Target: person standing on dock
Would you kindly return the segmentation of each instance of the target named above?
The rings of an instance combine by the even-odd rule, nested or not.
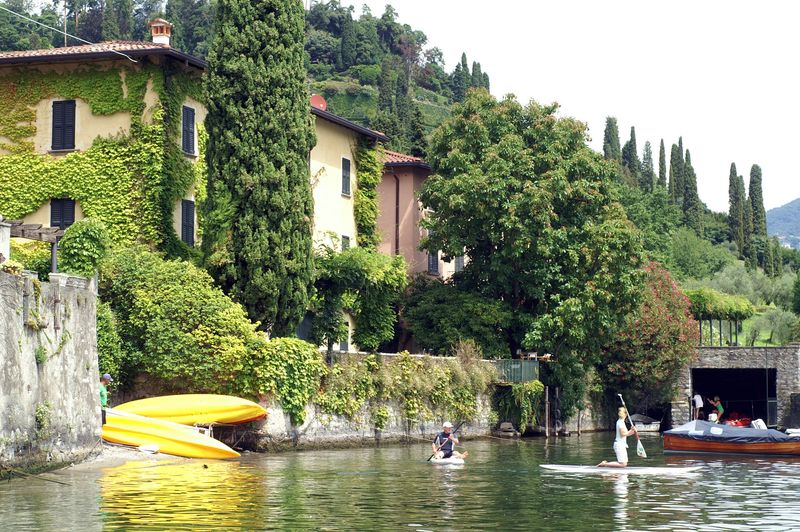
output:
[[[700,419],[700,415],[704,402],[702,397],[695,389],[695,393],[693,397],[694,414],[693,419],[696,420]]]
[[[102,425],[105,425],[106,421],[106,414],[105,410],[108,406],[108,391],[107,387],[113,380],[110,374],[106,373],[100,379],[100,393],[101,415]]]
[[[622,468],[627,467],[628,459],[627,449],[628,447],[626,437],[637,433],[636,429],[633,425],[630,430],[626,427],[625,419],[628,415],[627,409],[621,406],[618,410],[618,421],[616,422],[615,431],[616,436],[613,445],[617,460],[614,462],[608,462],[604,460],[597,467],[613,467]]]
[[[432,449],[435,456],[440,459],[444,459],[452,457],[459,458],[466,458],[466,453],[462,454],[454,450],[454,446],[460,442],[453,432],[453,425],[449,422],[444,422],[442,428],[442,432],[437,435],[432,445]]]
[[[724,412],[724,408],[719,397],[720,396],[715,396],[713,400],[709,398],[708,401],[716,410],[716,418],[715,423],[721,423]]]

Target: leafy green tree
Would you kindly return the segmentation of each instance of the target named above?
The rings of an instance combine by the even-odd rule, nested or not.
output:
[[[792,310],[795,314],[800,315],[800,271],[796,275],[795,280],[793,286],[793,293]]]
[[[317,30],[312,28],[307,33],[304,47],[309,56],[310,63],[315,63],[331,65],[335,64],[340,53],[341,44],[340,41],[327,31]]]
[[[695,278],[700,279],[708,277],[734,261],[735,257],[722,245],[713,245],[709,241],[699,237],[695,231],[686,227],[680,227],[673,235],[668,266],[670,271],[679,279]]]
[[[759,165],[753,164],[751,168],[748,188],[752,211],[753,221],[753,231],[754,235],[767,239],[767,228],[765,208],[763,203],[762,180],[762,171]]]
[[[620,184],[618,192],[620,201],[624,207],[627,215],[641,233],[645,251],[649,259],[662,263],[666,263],[670,254],[673,234],[682,223],[682,211],[672,203],[666,190],[661,187],[657,187],[649,194],[642,191],[638,188]]]
[[[642,166],[639,158],[635,133],[635,129],[632,125],[631,129],[630,138],[625,144],[622,149],[623,180],[633,186],[639,185],[641,180],[641,170]]]
[[[541,352],[550,352],[558,359],[551,383],[562,387],[565,416],[583,396],[583,374],[595,360],[604,337],[616,328],[636,302],[640,286],[641,242],[612,191],[615,169],[587,146],[585,124],[573,119],[556,117],[557,105],[542,106],[534,101],[524,107],[510,96],[498,102],[485,91],[471,91],[463,104],[432,135],[428,157],[434,171],[419,194],[423,205],[432,211],[423,224],[433,233],[422,244],[428,251],[441,250],[446,260],[464,254],[471,258],[456,282],[459,288],[509,305],[516,317],[512,327],[503,331],[511,354],[524,344]]]
[[[642,300],[638,308],[627,316],[625,326],[605,345],[603,357],[598,365],[598,373],[605,385],[605,389],[624,394],[631,404],[645,402],[652,404],[668,402],[674,397],[675,388],[682,368],[693,359],[699,339],[699,328],[690,311],[690,302],[671,278],[668,272],[652,262],[645,268],[646,278]]]
[[[510,329],[514,320],[512,310],[503,302],[459,289],[450,284],[420,276],[413,280],[404,298],[403,311],[403,320],[413,335],[417,346],[432,353],[443,355],[449,354],[459,341],[473,341],[479,345],[486,358],[509,358],[508,345],[504,338],[504,331]]]
[[[174,25],[171,46],[187,53],[203,57],[207,54],[213,31],[213,3],[209,0],[168,0],[166,4],[166,18]]]
[[[603,152],[606,159],[615,161],[621,164],[622,160],[622,153],[620,143],[617,121],[617,118],[608,116],[606,119],[606,123],[604,133],[604,137]]]
[[[663,139],[661,139],[659,151],[659,158],[658,181],[658,185],[665,189],[667,188],[667,174],[665,154],[665,148]]]
[[[689,151],[687,149],[684,167],[684,181],[685,187],[683,197],[683,205],[684,219],[686,226],[692,228],[699,236],[703,236],[703,211],[704,207],[698,196],[696,175],[693,168]]]
[[[654,168],[651,145],[649,141],[647,141],[644,146],[643,157],[640,178],[640,188],[646,192],[652,192],[654,188],[656,178]]]
[[[303,66],[303,5],[292,0],[253,3],[245,0],[218,0],[216,34],[210,54],[206,85],[208,100],[207,131],[208,196],[205,208],[207,224],[203,240],[203,248],[209,270],[221,286],[245,306],[249,315],[274,336],[292,335],[304,315],[312,286],[312,238],[313,204],[307,160],[314,138]]]
[[[729,200],[728,223],[732,242],[736,243],[739,252],[739,256],[743,258],[744,246],[744,203],[743,201],[744,193],[741,189],[741,183],[737,171],[735,163],[731,163],[729,178]]]
[[[52,43],[63,45],[63,37],[47,29],[24,20],[5,11],[0,10],[0,50],[7,51],[36,49],[41,48],[49,48]],[[51,26],[59,27],[58,16],[52,7],[44,6],[39,14],[34,12],[32,2],[25,0],[4,0],[0,5],[10,10]]]
[[[134,40],[143,41],[148,41],[150,32],[148,23],[155,18],[163,16],[162,6],[164,5],[162,0],[133,0],[134,4],[133,15],[133,25],[132,36]]]

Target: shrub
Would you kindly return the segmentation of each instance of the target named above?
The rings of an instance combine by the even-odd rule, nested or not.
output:
[[[87,277],[93,276],[98,269],[100,263],[107,253],[111,242],[109,234],[104,224],[98,220],[88,218],[76,222],[67,229],[59,243],[60,255],[59,254],[60,264],[59,269],[66,272]]]
[[[109,304],[101,301],[97,305],[96,321],[98,358],[99,370],[101,374],[108,373],[112,375],[118,385],[122,382],[120,374],[120,370],[123,362],[123,352],[120,338],[117,327],[117,321]]]
[[[381,72],[381,65],[377,64],[371,65],[356,65],[349,68],[348,74],[359,81],[363,85],[377,85]]]
[[[22,242],[12,238],[11,242],[10,259],[16,261],[22,265],[23,269],[37,272],[41,281],[48,281],[51,268],[51,244],[45,242],[33,241]]]

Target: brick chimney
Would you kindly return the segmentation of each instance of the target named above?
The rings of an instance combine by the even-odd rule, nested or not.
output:
[[[160,18],[157,18],[148,23],[151,30],[152,37],[152,41],[157,44],[164,44],[168,46],[170,45],[170,39],[173,26],[172,24],[165,20]]]

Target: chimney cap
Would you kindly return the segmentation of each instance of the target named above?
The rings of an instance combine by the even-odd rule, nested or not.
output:
[[[156,18],[152,20],[148,23],[149,28],[150,27],[159,26],[159,27],[164,26],[169,27],[170,30],[174,27],[173,24],[166,20],[161,18]]]
[[[161,18],[155,18],[147,24],[150,28],[153,42],[157,44],[161,44],[169,46],[170,44],[171,31],[173,27],[173,24]]]

